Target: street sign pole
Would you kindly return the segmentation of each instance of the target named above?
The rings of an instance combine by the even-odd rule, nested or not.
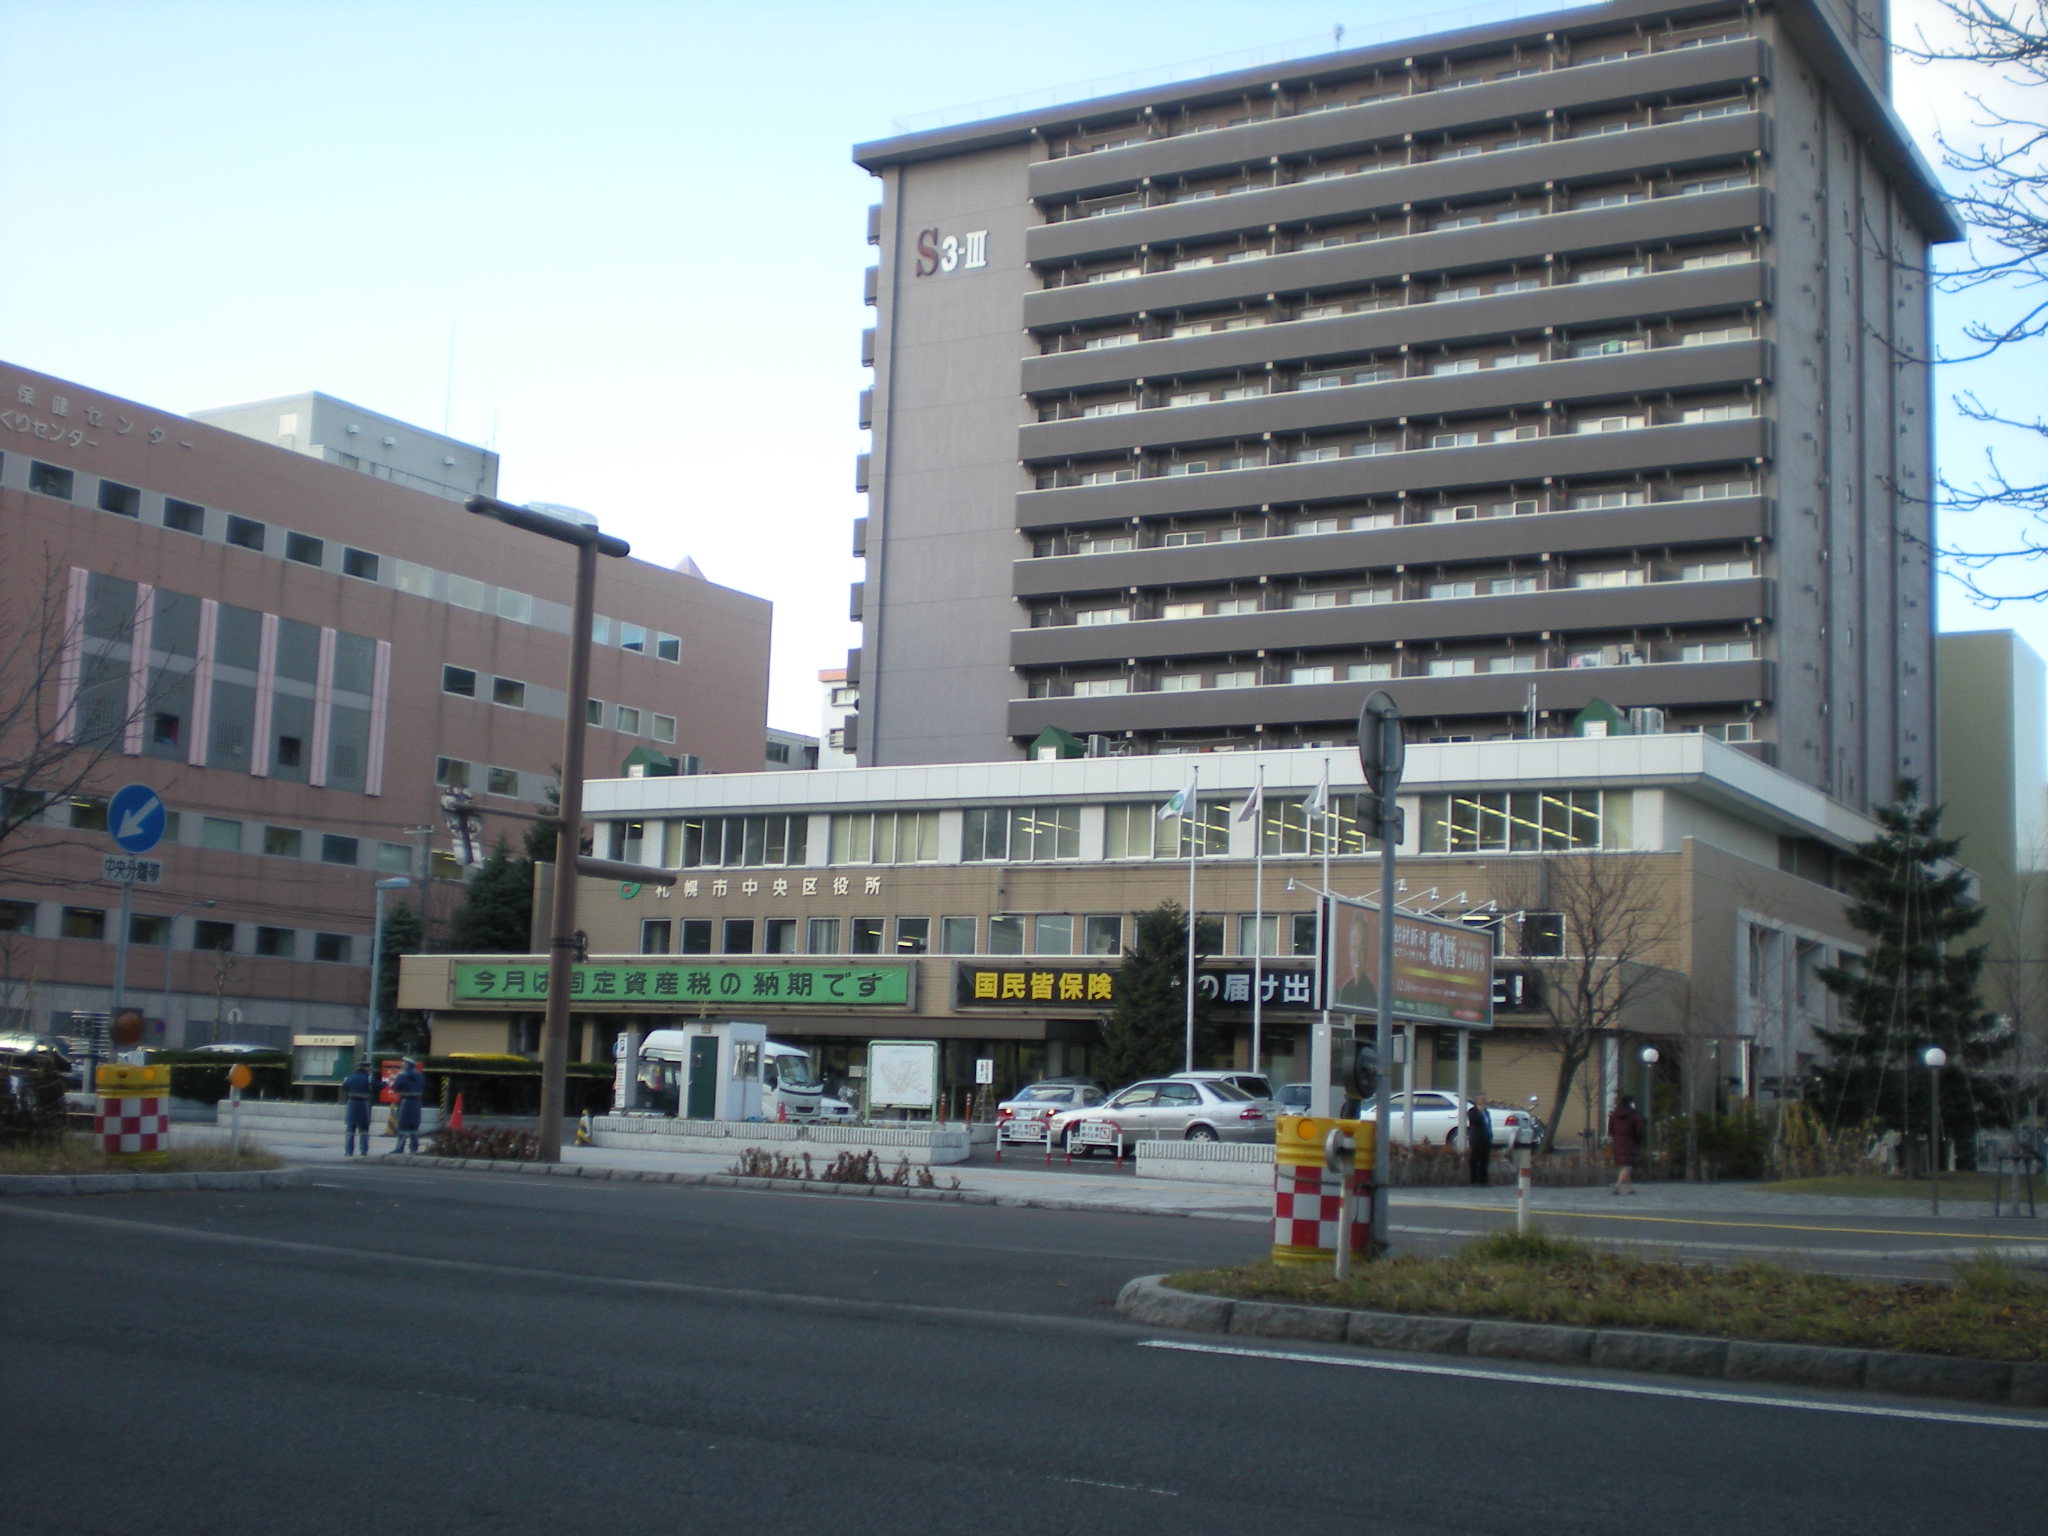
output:
[[[118,1021],[124,1006],[124,998],[128,965],[133,881],[124,881],[121,885],[117,942],[109,1018]]]
[[[1378,1172],[1373,1187],[1373,1236],[1378,1243],[1391,1231],[1388,1193],[1392,1169],[1390,1069],[1392,1058],[1392,1024],[1396,880],[1395,851],[1401,835],[1401,819],[1395,796],[1404,770],[1405,744],[1398,707],[1386,690],[1374,690],[1361,709],[1358,728],[1359,749],[1365,778],[1377,801],[1377,829],[1380,840],[1379,944],[1375,1044],[1377,1071],[1375,1115]]]

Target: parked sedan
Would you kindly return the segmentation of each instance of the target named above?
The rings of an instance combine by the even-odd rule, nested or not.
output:
[[[1054,1116],[1064,1111],[1091,1108],[1102,1104],[1106,1095],[1099,1086],[1084,1080],[1044,1080],[1026,1086],[997,1105],[996,1137],[999,1145],[1004,1142],[1030,1142],[1043,1146],[1046,1142],[1046,1124]]]
[[[1259,1142],[1271,1140],[1275,1120],[1266,1105],[1230,1083],[1200,1079],[1163,1078],[1138,1082],[1118,1091],[1097,1107],[1069,1110],[1054,1116],[1047,1127],[1054,1144],[1079,1153],[1141,1140],[1178,1139],[1205,1141]]]
[[[1414,1094],[1413,1144],[1460,1145],[1466,1118],[1454,1093],[1441,1091],[1419,1091]],[[1541,1130],[1530,1111],[1494,1104],[1487,1108],[1494,1146],[1504,1148],[1520,1145],[1534,1145]],[[1408,1094],[1398,1092],[1390,1095],[1390,1143],[1410,1144],[1407,1109]],[[1360,1108],[1360,1119],[1375,1120],[1377,1106],[1369,1101]]]

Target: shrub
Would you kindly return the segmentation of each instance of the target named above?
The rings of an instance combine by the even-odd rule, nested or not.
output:
[[[486,1127],[475,1129],[443,1129],[433,1133],[428,1148],[428,1155],[444,1157],[509,1161],[536,1161],[539,1153],[539,1142],[534,1132],[523,1129]]]
[[[885,1173],[875,1152],[843,1150],[823,1170],[816,1169],[811,1152],[797,1157],[756,1147],[743,1148],[738,1161],[726,1171],[737,1176],[825,1183],[928,1188],[939,1187],[930,1166],[912,1166],[904,1154],[895,1168]],[[958,1178],[953,1177],[948,1188],[960,1188]]]

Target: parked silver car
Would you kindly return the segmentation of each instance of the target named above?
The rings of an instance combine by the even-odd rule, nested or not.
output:
[[[997,1105],[996,1137],[999,1145],[1005,1142],[1028,1142],[1042,1146],[1047,1143],[1046,1124],[1053,1116],[1067,1110],[1083,1109],[1101,1105],[1106,1095],[1097,1084],[1075,1079],[1057,1079],[1028,1084]]]
[[[1271,1140],[1275,1119],[1266,1104],[1228,1082],[1169,1077],[1138,1082],[1116,1092],[1099,1106],[1066,1111],[1052,1117],[1048,1128],[1054,1144],[1084,1155],[1098,1147],[1111,1149],[1145,1139],[1251,1142]]]
[[[1226,1083],[1236,1087],[1264,1105],[1270,1115],[1277,1113],[1277,1098],[1269,1078],[1264,1074],[1247,1070],[1224,1069],[1186,1071],[1170,1074],[1174,1079]]]

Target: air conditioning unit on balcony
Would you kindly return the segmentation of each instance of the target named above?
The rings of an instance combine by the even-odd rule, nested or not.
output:
[[[1632,734],[1662,734],[1666,733],[1665,713],[1663,709],[1652,707],[1639,707],[1628,710],[1629,727]]]

